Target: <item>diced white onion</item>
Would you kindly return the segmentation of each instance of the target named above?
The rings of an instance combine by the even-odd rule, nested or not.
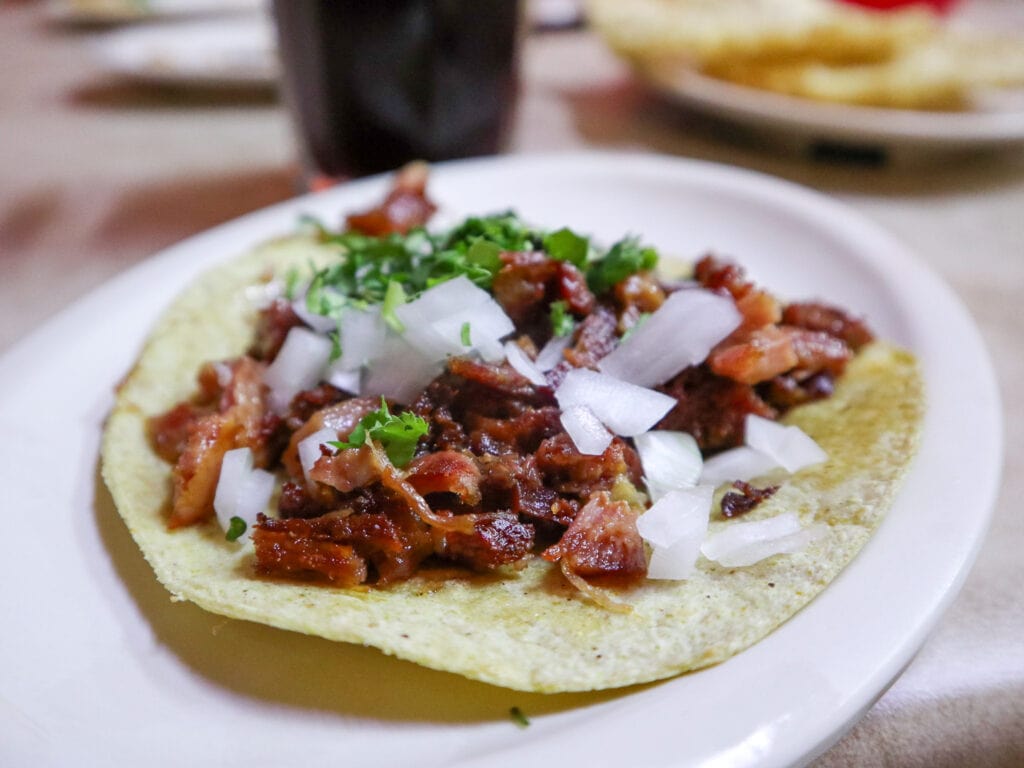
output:
[[[572,405],[563,409],[560,418],[561,424],[568,434],[579,452],[586,455],[600,455],[607,449],[613,438],[598,418],[584,405]]]
[[[510,366],[533,384],[537,386],[547,386],[547,380],[545,376],[529,358],[518,344],[512,341],[508,341],[504,345],[503,349],[507,360]]]
[[[708,537],[700,548],[704,556],[726,567],[740,567],[752,565],[768,557],[778,554],[789,554],[802,550],[809,542],[824,534],[825,526],[812,526],[802,530],[797,514],[785,513],[775,517],[753,522],[733,522],[719,532]]]
[[[556,392],[556,399],[563,410],[575,405],[584,405],[615,434],[631,437],[645,432],[655,425],[676,403],[675,399],[662,393],[622,381],[607,375],[587,369],[572,369],[566,376]]]
[[[661,306],[623,342],[598,363],[599,369],[610,376],[642,386],[649,387],[666,381],[685,368],[703,361],[715,345],[731,333],[740,323],[741,317],[732,299],[701,289],[683,289],[671,294]]]
[[[380,305],[375,305],[365,310],[347,307],[342,311],[340,323],[340,343],[342,355],[336,363],[337,370],[354,371],[369,364],[380,352],[388,332],[387,327],[381,315]]]
[[[568,335],[560,337],[556,336],[551,338],[540,351],[535,361],[534,361],[539,370],[546,372],[552,369],[560,363],[564,358],[564,352],[571,344],[571,335]]]
[[[298,443],[297,450],[304,477],[309,480],[308,474],[322,454],[321,447],[329,442],[338,440],[337,431],[329,428],[324,428],[308,436]]]
[[[388,335],[379,354],[374,360],[363,380],[361,395],[383,396],[404,404],[410,403],[431,380],[441,373],[443,367],[441,362],[426,358],[404,338],[396,335]]]
[[[642,464],[647,490],[652,499],[657,499],[674,489],[691,487],[696,485],[701,475],[702,461],[701,452],[695,439],[689,433],[665,430],[655,430],[635,436],[634,440]]]
[[[236,540],[241,542],[246,540],[256,522],[257,515],[266,509],[274,488],[274,477],[271,473],[258,469],[253,469],[253,457],[250,448],[240,448],[226,452],[222,460],[214,501],[214,508],[218,521],[225,532],[229,529],[232,517],[240,517],[246,524],[246,531]]]
[[[491,361],[503,359],[504,353],[499,342],[514,331],[514,324],[501,307],[487,291],[477,286],[463,275],[428,289],[415,300],[397,307],[394,312],[404,326],[406,339],[427,359],[440,362],[450,355],[461,355],[475,350]],[[471,344],[463,345],[463,327],[469,323]]]
[[[278,413],[285,412],[293,397],[299,392],[314,386],[320,381],[332,351],[332,344],[330,340],[305,328],[295,327],[289,331],[284,343],[276,358],[267,369],[264,375],[264,381],[270,389],[270,405]]]
[[[292,302],[292,308],[296,315],[308,326],[319,333],[325,333],[335,330],[338,324],[336,319],[310,311],[307,306],[305,294]],[[331,291],[334,289],[326,288],[325,291]]]
[[[779,466],[791,473],[826,460],[827,455],[816,442],[798,427],[785,425],[748,413],[745,423],[745,444],[771,458]]]
[[[709,486],[697,486],[692,488],[674,490],[667,493],[638,518],[637,527],[640,534],[652,547],[652,555],[648,567],[648,578],[680,580],[692,575],[700,549],[701,543],[706,535],[714,489]]]
[[[362,384],[362,370],[342,370],[336,363],[329,366],[325,375],[325,380],[333,386],[346,392],[357,395],[361,394]]]
[[[700,478],[700,483],[715,486],[736,481],[747,481],[765,474],[777,468],[776,461],[762,453],[747,446],[740,446],[715,455],[704,462]]]

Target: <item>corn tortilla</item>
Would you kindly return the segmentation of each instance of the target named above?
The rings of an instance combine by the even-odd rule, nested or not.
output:
[[[588,602],[566,584],[555,567],[538,559],[525,568],[490,575],[425,573],[385,589],[341,589],[319,584],[259,578],[253,574],[251,547],[226,542],[216,522],[169,531],[165,525],[172,468],[155,454],[146,437],[145,420],[191,395],[201,363],[241,354],[250,343],[255,316],[250,291],[272,268],[276,273],[332,255],[329,247],[298,238],[268,244],[232,263],[212,270],[187,289],[163,316],[117,396],[102,442],[102,473],[122,518],[173,600],[189,600],[212,612],[340,641],[370,645],[395,656],[493,684],[526,691],[559,692],[604,689],[657,680],[722,661],[764,637],[818,594],[863,546],[891,504],[916,448],[923,407],[922,383],[911,355],[878,342],[865,348],[850,365],[832,398],[794,410],[786,420],[802,427],[829,453],[828,462],[783,479],[780,491],[744,518],[754,520],[792,510],[804,525],[825,522],[827,533],[797,554],[772,557],[748,568],[726,569],[701,559],[695,576],[686,582],[649,581],[622,596],[633,607],[629,613],[611,612]],[[711,531],[730,524],[712,515]]]

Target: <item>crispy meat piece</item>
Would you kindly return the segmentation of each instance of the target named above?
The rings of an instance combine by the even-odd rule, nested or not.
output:
[[[499,454],[511,451],[518,451],[529,454],[535,452],[543,440],[553,436],[562,430],[559,419],[560,411],[556,406],[544,406],[539,408],[525,410],[520,414],[507,418],[493,418],[474,413],[468,414],[466,420],[470,433],[470,445],[475,454]]]
[[[433,549],[433,543],[429,530],[400,504],[383,503],[384,511],[359,514],[333,513],[308,520],[297,518],[278,520],[261,517],[253,532],[258,572],[268,575],[309,577],[318,576],[342,586],[352,586],[366,581],[369,575],[367,563],[373,565],[379,584],[408,578]]]
[[[546,484],[560,493],[576,494],[585,497],[598,490],[609,490],[620,478],[625,477],[635,484],[639,483],[642,472],[639,458],[634,449],[617,436],[600,457],[580,454],[570,437],[564,432],[542,442],[536,454],[537,466]]]
[[[593,494],[577,515],[559,542],[544,551],[542,557],[551,562],[559,562],[567,578],[590,579],[624,585],[638,582],[645,577],[647,565],[644,544],[636,526],[637,515],[626,502],[612,500],[607,491]]]
[[[791,374],[780,375],[762,384],[757,387],[758,394],[770,405],[781,413],[793,407],[809,402],[831,396],[834,390],[834,377],[826,371],[811,376],[802,380]]]
[[[553,402],[553,394],[546,388],[537,388],[507,363],[494,364],[477,361],[464,357],[453,357],[448,360],[448,369],[450,373],[463,379],[470,384],[482,390],[483,394],[503,399],[508,398],[534,404],[549,403]]]
[[[472,457],[464,453],[453,451],[442,451],[424,454],[414,459],[406,469],[406,476],[408,481],[418,493],[424,496],[434,493],[450,493],[455,495],[462,504],[472,506],[479,505],[481,498],[481,473]]]
[[[278,298],[260,312],[258,316],[254,342],[247,353],[255,359],[269,363],[274,360],[281,348],[289,331],[294,327],[302,325],[302,321],[295,312],[290,301],[282,298]]]
[[[578,502],[563,497],[545,485],[533,455],[507,452],[499,455],[481,455],[477,460],[482,475],[481,484],[484,509],[504,509],[529,518],[536,523],[543,523],[546,531],[554,526],[561,527],[567,526],[577,514]]]
[[[757,488],[743,481],[736,481],[731,485],[736,490],[731,490],[724,495],[721,502],[721,510],[724,517],[729,518],[737,517],[750,511],[766,499],[770,497],[778,490],[779,486],[769,486],[762,488]]]
[[[380,407],[379,399],[367,397],[357,397],[340,401],[316,411],[299,427],[294,431],[282,456],[281,461],[292,478],[299,479],[303,477],[301,464],[298,455],[298,443],[321,429],[327,428],[335,430],[339,436],[338,440],[347,440],[351,432],[365,416]]]
[[[307,578],[320,577],[342,587],[351,587],[365,582],[367,577],[367,563],[351,545],[334,541],[330,534],[332,518],[322,517],[311,520],[298,519],[276,520],[262,516],[251,534],[256,556],[256,571],[262,575]]]
[[[389,193],[380,205],[362,213],[349,215],[346,219],[347,229],[367,235],[380,237],[395,233],[404,234],[417,227],[424,226],[436,210],[436,206],[426,196],[426,188],[428,169],[423,163],[411,163],[400,170]]]
[[[613,295],[618,311],[618,329],[621,334],[635,325],[642,314],[656,312],[666,300],[666,291],[652,273],[644,271],[633,274],[616,284],[613,289]]]
[[[782,318],[783,323],[815,331],[821,331],[846,342],[849,347],[856,351],[873,339],[873,334],[863,319],[852,315],[844,310],[830,305],[818,302],[798,302],[787,305],[783,311]]]
[[[210,407],[197,405],[191,402],[182,402],[165,413],[150,418],[147,423],[147,431],[149,439],[158,455],[168,463],[176,463],[186,448],[189,430],[194,422],[210,413]]]
[[[458,562],[477,571],[486,571],[517,562],[531,553],[534,540],[534,529],[532,525],[521,522],[516,515],[506,512],[475,514],[473,532],[449,531],[435,531],[435,551],[440,557]]]
[[[687,368],[659,389],[675,398],[677,403],[655,428],[689,432],[697,441],[703,453],[709,453],[741,445],[744,438],[744,423],[746,415],[750,413],[767,418],[776,418],[776,411],[760,398],[753,387],[714,374],[704,365]]]
[[[551,302],[565,301],[570,312],[578,316],[588,315],[594,307],[595,297],[589,289],[584,275],[573,265],[567,262],[554,260],[539,252],[507,252],[502,254],[503,266],[495,276],[492,288],[495,298],[520,330],[540,344],[552,335],[549,314]]]
[[[347,493],[380,480],[380,471],[370,447],[364,444],[358,448],[349,448],[334,452],[327,448],[321,447],[322,455],[308,472],[310,480],[329,486],[343,493]]]
[[[234,448],[247,447],[253,451],[256,466],[267,467],[276,455],[272,439],[280,420],[267,408],[262,377],[264,365],[244,356],[218,369],[217,380],[230,376],[219,397],[218,412],[199,416],[188,424],[185,444],[172,473],[173,500],[169,526],[173,528],[198,522],[212,516],[214,495],[224,453]],[[212,367],[205,367],[199,376],[208,380],[201,387],[209,396],[211,389],[208,381]],[[154,442],[167,441],[170,434],[153,433]]]

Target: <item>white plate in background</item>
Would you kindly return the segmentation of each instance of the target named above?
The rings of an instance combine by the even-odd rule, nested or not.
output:
[[[188,16],[230,14],[257,11],[266,4],[265,0],[47,0],[46,11],[47,18],[53,23],[76,25],[94,25],[113,24],[149,20],[173,19]]]
[[[102,65],[109,73],[122,77],[155,84],[212,87],[270,87],[277,81],[278,67],[273,26],[269,19],[258,13],[227,18],[130,27],[103,35],[96,43],[96,51]]]
[[[516,766],[551,763],[659,767],[702,765],[768,767],[804,763],[836,740],[902,671],[962,584],[988,525],[1001,462],[1001,419],[994,376],[977,329],[956,297],[925,265],[872,222],[827,197],[769,177],[711,164],[653,156],[585,154],[466,161],[435,167],[430,196],[449,210],[483,214],[512,207],[541,227],[570,226],[606,242],[636,232],[664,252],[690,258],[711,248],[738,258],[766,286],[787,298],[822,297],[867,314],[877,332],[911,348],[920,358],[929,396],[922,448],[892,511],[862,552],[818,598],[767,638],[722,664],[664,682],[598,694],[532,695],[492,687],[389,658],[376,651],[216,616],[187,603],[172,604],[131,539],[98,478],[98,441],[114,392],[160,313],[186,284],[206,268],[294,227],[300,214],[313,214],[332,224],[380,199],[388,181],[377,176],[256,212],[186,240],[128,271],[60,314],[0,358],[0,465],[4,471],[4,555],[0,560],[0,660],[0,764],[11,768],[108,765],[337,765]],[[507,716],[516,705],[531,719],[521,730]]]

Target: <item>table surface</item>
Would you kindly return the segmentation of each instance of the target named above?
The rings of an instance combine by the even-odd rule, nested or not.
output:
[[[639,150],[716,161],[769,173],[816,188],[850,205],[899,237],[951,285],[975,317],[994,361],[1004,400],[1006,453],[1002,486],[991,532],[966,585],[917,658],[860,722],[815,765],[992,766],[1024,765],[1024,604],[1020,587],[1024,531],[1018,500],[1024,497],[1024,316],[1019,297],[1024,289],[1024,150],[946,158],[930,163],[873,167],[817,164],[749,136],[724,139],[718,126],[663,104],[644,90],[589,32],[531,33],[524,42],[522,91],[509,151],[517,153],[582,149]],[[107,78],[91,52],[92,33],[47,25],[41,2],[0,5],[0,207],[0,352],[89,290],[169,244],[238,215],[291,196],[295,190],[294,146],[286,115],[272,92],[153,89]]]

